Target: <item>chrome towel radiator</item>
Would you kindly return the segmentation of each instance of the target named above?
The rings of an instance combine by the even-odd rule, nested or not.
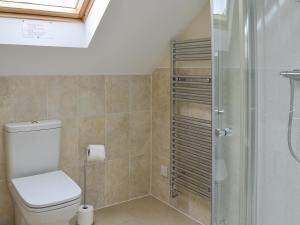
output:
[[[194,75],[185,75],[180,72],[181,70],[177,68],[178,62],[185,61],[211,60],[211,43],[210,39],[201,39],[197,40],[177,41],[171,41],[171,114],[170,173],[170,192],[172,197],[178,196],[182,190],[188,191],[205,197],[210,198],[211,186],[211,162],[212,158],[211,127],[211,121],[188,115],[181,114],[178,109],[182,103],[186,104],[207,105],[211,105],[212,88],[210,75],[203,76],[198,74]]]

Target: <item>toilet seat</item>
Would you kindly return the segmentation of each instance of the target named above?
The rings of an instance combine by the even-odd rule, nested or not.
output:
[[[11,180],[11,187],[13,194],[18,202],[22,204],[26,209],[32,212],[42,212],[54,210],[59,209],[70,206],[76,204],[80,203],[81,194],[81,190],[79,186],[69,177],[62,171],[56,171],[27,177],[17,178]]]

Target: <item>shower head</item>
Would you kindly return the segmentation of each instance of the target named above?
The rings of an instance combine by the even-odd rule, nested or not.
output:
[[[284,71],[280,72],[280,75],[283,77],[288,78],[294,80],[300,80],[300,70],[298,69],[290,71]]]

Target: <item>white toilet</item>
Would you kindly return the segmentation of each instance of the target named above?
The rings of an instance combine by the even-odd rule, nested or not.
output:
[[[81,201],[81,189],[75,182],[62,171],[58,170],[59,165],[61,130],[62,125],[60,120],[49,120],[47,121],[39,121],[16,123],[10,123],[5,125],[5,134],[7,162],[9,188],[15,205],[15,225],[68,225],[71,219],[75,216]]]

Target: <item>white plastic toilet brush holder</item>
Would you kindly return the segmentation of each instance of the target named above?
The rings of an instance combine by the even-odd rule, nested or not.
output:
[[[94,209],[92,205],[81,205],[79,208],[77,216],[77,224],[80,225],[93,225],[94,223]]]

